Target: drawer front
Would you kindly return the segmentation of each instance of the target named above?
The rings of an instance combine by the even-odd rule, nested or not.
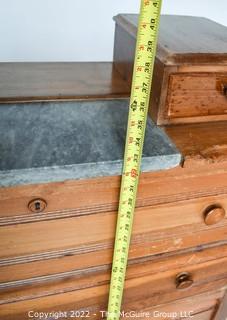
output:
[[[214,315],[219,307],[221,301],[223,300],[224,290],[219,290],[217,291],[213,291],[191,296],[187,298],[181,299],[165,304],[146,309],[145,311],[148,312],[151,319],[164,319],[168,318],[173,319],[181,319],[208,320],[212,320]],[[143,320],[146,317],[142,317]]]
[[[85,252],[86,246],[95,249],[99,244],[107,245],[112,244],[115,234],[115,228],[117,212],[105,212],[96,214],[84,215],[70,218],[58,219],[28,223],[7,225],[0,227],[0,259],[5,259],[9,257],[24,256],[31,254],[38,254],[45,251],[49,252],[58,250],[83,248]],[[176,203],[138,208],[136,209],[133,230],[132,244],[137,245],[159,240],[170,239],[173,245],[176,245],[175,249],[179,249],[184,237],[190,236],[190,233],[198,234],[200,238],[200,242],[194,244],[193,246],[220,240],[227,240],[224,234],[227,229],[227,195],[207,197],[195,200],[181,201]],[[154,250],[153,254],[162,252]],[[203,233],[207,235],[203,238]],[[173,242],[173,237],[177,238]]]
[[[168,119],[182,118],[201,117],[220,116],[227,117],[227,74],[205,73],[180,73],[170,75],[168,94],[167,99],[167,106],[168,110],[167,115]]]
[[[196,255],[192,255],[189,261],[194,259],[195,263],[187,262],[183,265],[179,264],[177,268],[161,271],[160,267],[154,266],[152,262],[141,263],[141,264],[136,263],[128,267],[124,295],[123,310],[127,311],[134,310],[155,310],[171,310],[179,312],[182,306],[183,311],[193,311],[194,314],[212,308],[215,303],[215,297],[209,295],[205,298],[201,296],[201,304],[196,304],[191,300],[180,301],[183,303],[176,305],[173,301],[183,299],[217,290],[224,291],[227,285],[227,257],[219,259],[196,264]],[[22,283],[18,286],[1,289],[0,294],[0,318],[6,319],[10,319],[9,315],[17,315],[17,319],[21,319],[24,314],[30,310],[37,311],[53,311],[88,310],[91,314],[91,319],[100,319],[100,310],[106,310],[108,295],[110,274],[108,270],[98,270],[93,269],[93,273],[82,272],[76,275],[65,275],[65,278],[58,275],[46,282],[42,279],[33,279],[33,283],[25,284]],[[179,275],[184,274],[190,275],[190,284],[188,279],[184,279],[179,287]],[[163,304],[169,304],[165,307],[159,305]],[[176,256],[172,258],[178,260]],[[165,264],[164,259],[161,263]],[[184,281],[189,283],[183,284]]]
[[[57,272],[61,272],[61,268],[70,270],[72,264],[76,270],[102,264],[107,264],[111,262],[116,220],[117,216],[116,211],[76,217],[29,223],[0,226],[0,265],[6,269],[2,276],[3,280],[5,272],[15,264],[19,270],[18,263],[22,264],[27,262],[37,264],[44,260],[45,269],[51,270],[47,260],[63,258],[68,260],[65,265],[62,260],[52,268]],[[208,245],[227,243],[227,197],[222,195],[175,203],[141,208],[136,209],[130,250],[130,259],[135,259],[172,253],[178,251],[204,248]],[[34,269],[39,272],[40,267]]]

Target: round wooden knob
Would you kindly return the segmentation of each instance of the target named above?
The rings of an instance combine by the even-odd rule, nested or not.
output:
[[[47,204],[45,200],[38,198],[40,199],[34,199],[29,202],[28,207],[31,212],[40,213],[44,211],[47,206]]]
[[[216,224],[222,220],[225,216],[225,210],[222,206],[218,205],[211,205],[205,210],[204,215],[204,220],[207,225],[211,225]]]
[[[191,280],[191,275],[187,272],[183,272],[179,274],[176,277],[176,288],[180,290],[186,289],[192,286],[193,282],[192,278]]]

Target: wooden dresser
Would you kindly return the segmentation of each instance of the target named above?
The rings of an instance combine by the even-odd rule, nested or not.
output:
[[[227,267],[227,121],[226,117],[227,101],[225,89],[227,74],[227,45],[222,44],[220,51],[216,42],[217,53],[210,52],[211,61],[200,52],[198,67],[196,54],[185,52],[185,57],[175,56],[171,62],[158,52],[155,71],[159,78],[155,85],[156,102],[151,102],[150,113],[153,120],[177,147],[182,156],[182,162],[168,169],[141,173],[123,303],[124,314],[137,319],[172,319],[225,320],[226,315]],[[104,318],[107,303],[120,182],[120,175],[104,176],[100,177],[73,179],[56,179],[47,183],[45,175],[40,178],[42,182],[27,184],[25,180],[0,187],[0,319],[6,320],[87,318],[100,320]],[[34,103],[34,107],[42,107],[37,101],[113,101],[117,106],[118,101],[129,97],[133,54],[135,44],[136,16],[119,15],[116,19],[114,63],[50,63],[0,64],[0,98],[2,105]],[[175,24],[181,39],[184,35],[179,23],[190,25],[191,18],[194,26],[202,25],[201,29],[206,35],[206,25],[210,26],[211,22],[198,18],[167,17],[173,27],[169,32],[171,38]],[[1,178],[14,180],[16,173],[13,169],[2,172]],[[217,25],[216,36],[221,33],[225,42],[227,29]],[[161,31],[163,36],[158,44],[165,43],[165,19]],[[192,105],[184,103],[195,97]],[[0,140],[0,153],[4,148]],[[33,126],[40,125],[38,119]],[[200,96],[197,91],[205,93]],[[26,151],[26,140],[23,147]]]

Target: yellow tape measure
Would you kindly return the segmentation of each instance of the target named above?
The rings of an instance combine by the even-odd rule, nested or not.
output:
[[[121,304],[128,257],[128,253],[131,235],[134,211],[136,199],[140,168],[144,139],[151,87],[154,63],[156,51],[161,5],[161,0],[141,0],[140,14],[138,27],[136,49],[133,76],[130,103],[124,160],[120,196],[114,251],[111,280],[109,298],[107,320],[118,320],[120,317]]]

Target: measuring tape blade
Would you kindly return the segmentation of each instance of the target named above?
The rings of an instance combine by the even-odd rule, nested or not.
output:
[[[118,213],[113,260],[107,317],[107,320],[117,320],[120,318],[121,304],[124,286],[125,276],[128,258],[128,253],[131,235],[132,227],[137,191],[141,161],[149,102],[152,80],[153,70],[156,52],[161,6],[161,0],[141,0],[141,3],[137,36],[136,48],[133,75],[130,102],[124,160]]]

